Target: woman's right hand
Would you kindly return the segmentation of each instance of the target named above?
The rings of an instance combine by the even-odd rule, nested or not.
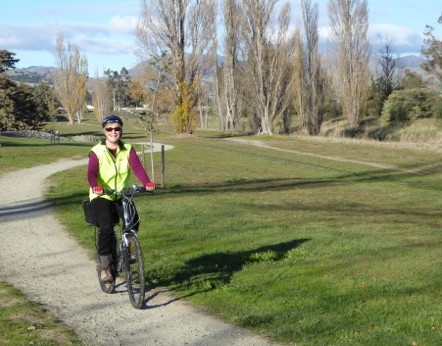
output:
[[[92,188],[93,193],[99,195],[103,194],[104,192],[103,187],[99,186],[96,186]]]
[[[146,191],[154,191],[156,187],[156,186],[153,182],[149,182],[145,184],[145,187]]]

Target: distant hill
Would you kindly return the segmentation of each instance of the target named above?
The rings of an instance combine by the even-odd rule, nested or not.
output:
[[[413,55],[409,55],[404,57],[399,57],[396,61],[396,66],[399,68],[404,69],[408,68],[409,69],[416,69],[414,68],[420,69],[423,62],[423,59],[417,56]]]
[[[52,67],[38,66],[32,66],[30,67],[12,70],[8,70],[6,73],[7,76],[13,80],[21,82],[30,83],[39,83],[45,81],[52,85],[53,81],[53,76],[56,68]]]
[[[406,70],[408,70],[419,75],[424,79],[428,79],[430,76],[423,70],[421,66],[424,60],[418,56],[414,55],[407,55],[409,56],[400,57],[394,60],[396,61],[395,69],[397,75],[403,75]],[[379,68],[379,61],[377,56],[371,56],[370,69],[373,74],[376,74],[376,72]]]
[[[55,67],[39,66],[31,66],[26,68],[21,68],[7,71],[6,74],[13,80],[28,83],[39,83],[43,81],[53,84],[53,77],[56,69]],[[397,58],[397,62],[396,67],[400,73],[407,69],[425,77],[425,73],[420,66],[423,61],[420,57],[413,55]],[[128,70],[130,75],[139,75],[148,65],[145,63],[139,63]],[[372,56],[372,60],[370,64],[373,74],[376,70],[377,60],[376,56]],[[219,63],[223,64],[223,58],[219,55]],[[89,80],[91,81],[94,79],[89,76]],[[208,74],[210,74],[210,70],[208,70]]]

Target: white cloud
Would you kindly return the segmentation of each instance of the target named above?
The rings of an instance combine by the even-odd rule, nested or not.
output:
[[[123,54],[132,53],[134,49],[134,45],[133,41],[127,39],[117,38],[106,36],[100,36],[94,35],[94,36],[82,34],[78,34],[71,38],[71,42],[77,46],[82,53],[106,54]]]
[[[47,50],[52,49],[54,39],[52,33],[54,30],[52,25],[0,25],[0,46],[5,47],[10,50]]]
[[[400,46],[413,46],[416,44],[416,40],[420,40],[422,43],[423,36],[418,34],[411,30],[400,26],[389,24],[374,24],[369,26],[369,36],[373,38],[374,37],[385,37],[393,41],[394,44]]]
[[[78,48],[82,54],[94,53],[105,54],[123,54],[132,53],[134,49],[134,17],[115,17],[107,24],[66,23],[60,24],[54,22],[34,25],[0,25],[0,46],[12,51],[17,50],[40,51],[54,51],[54,45],[57,34],[60,33],[64,34],[65,41]]]
[[[397,54],[409,53],[419,53],[423,44],[423,35],[409,29],[400,26],[389,24],[370,24],[367,35],[374,52],[379,49],[381,42],[389,41]],[[329,26],[320,26],[318,29],[322,47],[327,47],[331,40],[331,30]]]
[[[398,25],[386,24],[374,24],[370,25],[368,35],[374,51],[378,50],[382,41],[386,41],[390,42],[395,53],[402,54],[419,54],[423,45],[423,34],[417,32]]]
[[[110,32],[113,32],[121,34],[133,34],[135,30],[137,22],[137,18],[133,16],[114,16],[109,20],[108,24],[107,28],[108,28]]]

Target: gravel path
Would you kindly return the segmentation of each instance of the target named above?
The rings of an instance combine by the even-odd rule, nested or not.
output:
[[[297,155],[314,157],[332,161],[352,163],[360,165],[373,167],[383,169],[392,170],[404,173],[420,174],[420,171],[426,167],[415,170],[403,169],[393,165],[381,164],[381,163],[365,161],[358,160],[346,159],[345,158],[327,155],[323,155],[306,152],[290,149],[283,148],[272,146],[262,141],[256,140],[251,140],[235,138],[226,138],[226,140],[240,144],[247,145],[279,151],[283,152],[292,153]]]
[[[75,330],[85,345],[263,345],[276,345],[264,338],[252,335],[242,329],[234,327],[202,313],[192,306],[181,301],[174,301],[165,290],[148,291],[146,296],[147,300],[146,309],[136,310],[131,307],[124,285],[118,287],[115,294],[107,295],[100,291],[94,266],[94,262],[67,232],[57,219],[49,204],[43,198],[46,178],[56,172],[86,164],[87,160],[62,160],[55,163],[12,172],[0,176],[0,189],[2,197],[0,201],[0,233],[2,239],[0,243],[0,277],[22,291],[31,299],[43,304],[69,326]]]

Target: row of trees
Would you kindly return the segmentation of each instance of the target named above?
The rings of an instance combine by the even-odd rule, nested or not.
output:
[[[201,127],[207,126],[208,108],[217,113],[220,129],[243,130],[245,118],[250,131],[270,135],[280,131],[287,133],[291,130],[293,115],[299,116],[302,131],[311,135],[319,135],[325,114],[343,113],[349,127],[357,128],[363,115],[380,115],[389,96],[415,77],[407,73],[400,84],[395,72],[395,62],[392,42],[384,42],[379,61],[379,69],[376,76],[371,76],[369,70],[370,47],[367,39],[368,13],[367,0],[327,0],[334,51],[327,59],[318,52],[318,5],[309,0],[301,0],[302,21],[294,31],[290,31],[291,9],[289,3],[280,5],[277,0],[182,0],[143,0],[136,35],[142,57],[147,63],[144,75],[130,76],[125,67],[119,72],[109,70],[105,71],[106,78],[99,78],[97,74],[92,87],[92,100],[98,120],[120,106],[147,104],[150,115],[171,114],[177,133],[191,133],[196,126],[197,112],[199,112]],[[81,112],[88,96],[87,83],[87,60],[78,50],[65,43],[63,36],[59,35],[56,42],[57,73],[54,77],[54,91],[72,123],[81,121]],[[427,59],[423,67],[442,81],[441,65],[442,44],[433,34],[433,27],[427,27],[422,55]],[[1,58],[4,68],[11,68],[15,62],[12,55]],[[2,113],[13,113],[2,105]],[[400,119],[389,114],[386,119]]]
[[[318,134],[321,126],[327,86],[331,86],[332,79],[323,70],[318,50],[318,7],[309,0],[302,0],[303,28],[298,27],[294,33],[290,33],[291,11],[289,4],[285,4],[277,10],[277,0],[236,0],[222,1],[221,9],[223,21],[224,40],[220,43],[217,34],[215,1],[197,1],[143,0],[141,20],[137,32],[138,42],[146,55],[158,57],[166,51],[172,58],[170,81],[175,87],[174,92],[176,107],[174,117],[177,132],[191,132],[194,126],[192,122],[192,111],[204,94],[215,97],[221,128],[240,130],[240,117],[246,114],[256,132],[272,135],[280,124],[284,132],[288,132],[294,108],[300,117],[303,130],[309,134]],[[369,80],[368,68],[369,48],[367,38],[368,20],[367,1],[329,0],[329,10],[336,47],[336,70],[340,80],[333,84],[344,113],[348,117],[350,125],[357,126],[363,107]],[[215,65],[213,88],[204,79],[205,71],[211,64]],[[224,62],[221,66],[216,58],[218,50],[223,52]]]
[[[280,5],[277,0],[227,0],[216,2],[208,0],[143,0],[140,20],[137,29],[137,41],[145,57],[154,58],[157,77],[151,75],[148,79],[145,98],[153,110],[160,106],[153,94],[168,93],[174,97],[174,119],[177,132],[191,132],[195,125],[194,112],[210,99],[218,114],[221,129],[241,130],[241,120],[247,118],[253,131],[265,134],[290,130],[291,117],[296,114],[300,117],[302,130],[311,135],[319,134],[325,114],[333,107],[345,116],[349,127],[358,127],[362,116],[374,112],[368,107],[377,107],[379,116],[385,101],[399,83],[393,82],[395,69],[392,43],[385,44],[380,56],[381,68],[377,76],[372,76],[369,70],[370,46],[367,38],[368,22],[367,0],[328,0],[328,8],[334,52],[327,61],[318,51],[318,5],[309,0],[301,0],[302,22],[294,32],[290,32],[291,10],[289,4]],[[428,30],[425,45],[429,48],[422,53],[429,65],[427,70],[435,73],[440,70],[440,42]],[[207,73],[210,69],[214,78],[209,81]],[[159,62],[166,62],[167,70],[159,66]],[[218,58],[221,51],[224,61]],[[220,13],[221,23],[217,22]]]
[[[143,85],[137,77],[132,80],[128,70],[123,67],[120,72],[107,69],[104,73],[104,77],[100,77],[97,70],[95,77],[92,82],[91,90],[88,89],[88,65],[87,58],[81,55],[78,49],[65,42],[62,34],[58,34],[55,51],[57,64],[57,69],[54,78],[54,89],[58,99],[66,112],[70,124],[80,123],[82,119],[82,114],[87,100],[91,101],[93,105],[96,118],[100,122],[107,115],[124,107],[136,105],[145,101],[145,92],[142,91],[146,86],[147,81],[143,78]]]

